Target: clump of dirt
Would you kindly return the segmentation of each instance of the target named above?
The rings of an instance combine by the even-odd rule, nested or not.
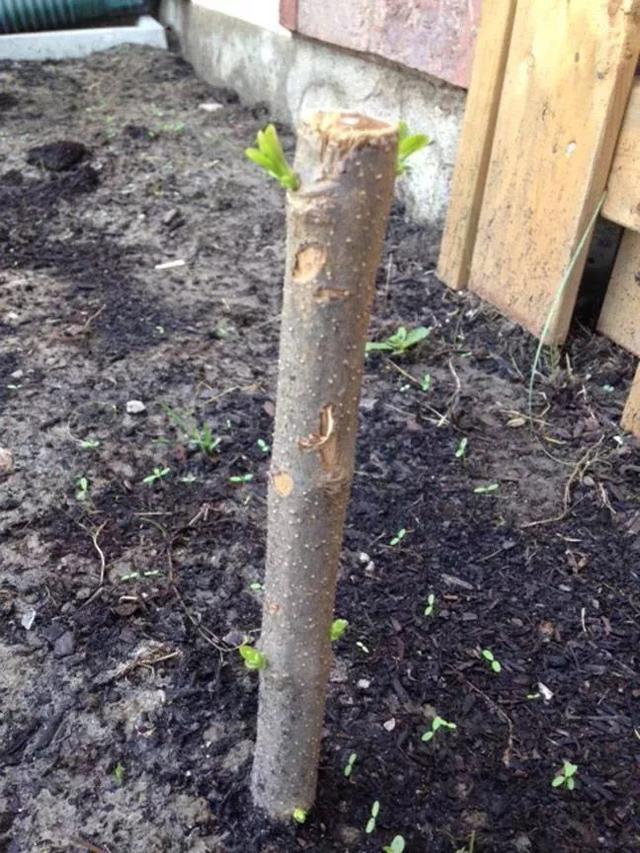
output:
[[[233,649],[244,633],[259,631],[269,442],[272,427],[284,234],[283,196],[241,154],[266,118],[241,106],[232,92],[208,88],[174,55],[131,46],[74,62],[0,65],[0,109],[12,132],[0,136],[4,172],[0,180],[0,444],[11,452],[14,467],[0,478],[0,705],[0,850],[121,851],[378,851],[401,833],[409,851],[541,851],[632,850],[638,842],[639,608],[640,461],[637,442],[619,433],[619,414],[633,371],[632,357],[578,328],[564,352],[547,352],[536,378],[531,429],[527,388],[536,341],[470,296],[447,291],[433,276],[437,234],[407,221],[400,207],[392,214],[371,335],[380,340],[403,326],[430,326],[427,341],[401,359],[376,354],[367,358],[356,474],[343,551],[336,612],[351,625],[339,644],[330,686],[317,806],[303,826],[275,826],[252,810],[248,789],[256,706],[256,682]],[[51,176],[27,152],[49,145],[60,126],[84,153]],[[574,792],[550,784],[566,758],[579,766]],[[456,725],[423,742],[436,713]],[[363,832],[374,800],[381,804],[375,833]],[[482,652],[489,650],[502,666],[497,675]],[[288,152],[294,141],[287,128],[278,128]],[[350,754],[357,754],[351,776],[343,773]],[[221,109],[199,109],[217,99]]]
[[[36,146],[28,150],[25,158],[27,163],[40,166],[51,171],[65,171],[76,165],[83,159],[89,155],[88,149],[81,143],[73,141],[64,140]]]

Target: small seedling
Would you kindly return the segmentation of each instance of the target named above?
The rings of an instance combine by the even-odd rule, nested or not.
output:
[[[350,777],[353,771],[354,766],[357,759],[357,753],[351,753],[345,766],[343,772],[345,777],[348,778]]]
[[[145,477],[142,482],[148,485],[153,485],[157,481],[164,479],[170,472],[170,467],[165,467],[157,466],[153,468],[153,472]]]
[[[253,477],[253,474],[247,473],[248,474],[229,476],[229,482],[233,484],[246,484],[252,481]]]
[[[487,494],[495,492],[499,489],[499,483],[493,483],[483,486],[479,486],[473,489],[474,494]]]
[[[246,668],[252,671],[256,671],[263,670],[267,664],[267,660],[264,654],[258,649],[246,643],[243,643],[238,650],[244,662]]]
[[[301,808],[295,808],[292,814],[293,819],[296,823],[303,824],[306,822],[307,816],[307,811]]]
[[[266,454],[270,452],[270,447],[268,443],[261,438],[259,438],[256,443],[258,447],[262,453]]]
[[[564,760],[562,769],[557,772],[551,783],[553,788],[565,787],[568,791],[573,791],[575,787],[575,777],[577,773],[578,766],[566,760]]]
[[[408,331],[405,327],[399,327],[395,333],[382,341],[376,342],[367,342],[366,347],[366,353],[377,351],[389,352],[393,355],[401,355],[427,338],[430,334],[431,328],[420,326]]]
[[[502,668],[501,664],[495,657],[493,653],[490,649],[483,649],[481,653],[483,658],[489,665],[491,669],[495,674],[499,674]]]
[[[272,123],[258,132],[256,142],[257,148],[246,148],[245,154],[249,160],[262,168],[272,177],[278,181],[283,188],[290,190],[297,190],[300,184],[299,178],[286,161],[276,129]]]
[[[190,446],[199,450],[206,455],[210,456],[219,446],[221,439],[213,434],[210,426],[207,423],[200,427],[196,423],[190,422],[178,412],[166,406],[165,411],[170,419],[183,433],[188,439]]]
[[[355,645],[365,654],[369,654],[370,652],[369,648],[363,643],[360,641],[356,641]]]
[[[86,450],[93,450],[97,449],[100,445],[100,441],[95,439],[85,439],[80,442],[81,449]]]
[[[423,392],[426,392],[430,390],[432,383],[432,378],[430,374],[425,374],[420,381],[420,387]]]
[[[391,546],[396,546],[403,540],[407,533],[407,531],[405,528],[401,528],[390,541],[389,544]]]
[[[76,481],[76,491],[75,496],[77,501],[85,501],[89,496],[89,483],[88,479],[84,476],[79,476]]]
[[[349,624],[347,620],[342,618],[339,618],[334,620],[331,626],[330,635],[331,642],[335,642],[342,638],[345,633],[347,629]]]
[[[456,449],[455,454],[455,458],[460,459],[465,457],[468,443],[467,437],[463,437],[460,441]]]
[[[384,847],[383,848],[383,853],[402,853],[405,849],[405,841],[404,837],[400,835],[396,835],[392,840],[390,844]]]
[[[427,602],[425,607],[424,614],[426,616],[432,616],[435,608],[436,598],[434,593],[430,593],[427,598]]]
[[[413,154],[423,149],[433,142],[426,134],[411,134],[405,121],[400,121],[398,127],[398,152],[396,168],[396,174],[401,175],[406,173],[410,170],[407,161]]]
[[[454,723],[450,722],[439,716],[435,716],[431,724],[431,729],[424,733],[421,738],[422,742],[428,742],[432,740],[437,732],[438,731],[443,728],[451,730],[455,730],[458,726]]]
[[[179,478],[181,482],[187,484],[191,484],[197,481],[197,479],[196,475],[192,473],[188,473],[188,474],[183,476]]]
[[[249,589],[250,589],[255,592],[259,592],[263,590],[264,588],[263,584],[258,581],[254,581],[249,585]]]
[[[366,825],[365,830],[366,834],[371,834],[375,830],[377,817],[379,813],[380,809],[380,803],[376,800],[372,805],[369,818]]]
[[[116,783],[119,787],[123,785],[125,772],[123,765],[119,761],[115,766],[113,771],[113,775]]]

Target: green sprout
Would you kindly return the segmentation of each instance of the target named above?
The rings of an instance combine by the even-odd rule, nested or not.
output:
[[[81,476],[76,479],[76,491],[75,496],[77,501],[85,501],[89,496],[89,481],[85,476]]]
[[[241,644],[238,649],[246,668],[252,671],[257,671],[265,669],[267,665],[267,661],[266,657],[261,651],[246,643]]]
[[[221,439],[213,434],[210,425],[204,424],[201,428],[195,422],[191,423],[178,412],[166,406],[166,412],[170,419],[183,433],[187,438],[191,446],[197,449],[206,455],[210,456],[219,446]]]
[[[85,439],[80,442],[81,449],[86,450],[93,450],[97,449],[100,445],[100,441],[96,439]]]
[[[273,124],[269,124],[262,130],[258,131],[256,142],[257,148],[246,148],[245,153],[248,159],[266,171],[269,175],[277,180],[283,188],[290,190],[297,190],[300,184],[299,178],[286,161],[276,129]]]
[[[426,392],[430,390],[432,382],[432,378],[430,374],[426,373],[420,381],[420,387],[423,392]]]
[[[114,768],[113,773],[114,778],[116,783],[119,787],[123,784],[124,780],[125,770],[122,764],[118,761]]]
[[[556,788],[561,787],[565,787],[568,791],[573,791],[575,787],[575,777],[577,773],[578,766],[564,759],[563,766],[556,774],[551,783],[552,787]]]
[[[163,467],[157,466],[153,468],[153,472],[145,477],[142,482],[148,485],[153,485],[157,481],[164,479],[170,472],[170,467]]]
[[[474,494],[487,494],[495,492],[499,489],[499,483],[492,483],[487,485],[477,487],[473,489]]]
[[[428,742],[432,740],[439,729],[443,729],[455,730],[458,726],[454,723],[450,722],[439,716],[435,716],[431,724],[431,729],[426,732],[420,737],[423,742]]]
[[[299,807],[294,809],[292,816],[293,819],[296,823],[303,824],[306,822],[307,816],[307,811],[304,809]]]
[[[455,454],[455,458],[460,459],[465,457],[468,441],[467,437],[463,437],[460,441],[456,449]]]
[[[405,528],[401,528],[390,541],[389,544],[390,546],[394,547],[400,543],[403,540],[407,533],[407,531]]]
[[[499,674],[502,670],[502,666],[500,662],[496,659],[493,653],[490,649],[483,649],[481,653],[483,659],[487,661],[491,669],[495,674]]]
[[[357,753],[351,753],[345,766],[343,770],[344,775],[347,779],[350,777],[353,771],[354,766],[357,759]]]
[[[427,338],[430,334],[432,328],[420,326],[408,331],[405,327],[401,326],[394,334],[382,341],[376,342],[367,342],[366,347],[366,353],[377,351],[389,352],[393,355],[401,355]]]
[[[407,173],[410,169],[406,161],[415,153],[423,149],[432,143],[433,140],[425,134],[411,134],[405,121],[400,121],[398,127],[398,152],[396,168],[396,174],[401,175]]]
[[[249,589],[255,592],[258,592],[263,591],[264,587],[262,583],[258,581],[253,582],[249,584]]]
[[[363,643],[360,641],[356,641],[355,645],[365,654],[369,654],[370,652],[369,648]]]
[[[427,602],[425,607],[424,614],[426,616],[432,616],[434,612],[436,600],[436,597],[434,593],[430,593],[427,598]]]
[[[366,834],[371,834],[375,830],[376,824],[376,820],[380,810],[380,803],[376,800],[372,805],[369,818],[366,825],[365,830]]]
[[[405,841],[404,837],[400,835],[396,835],[392,840],[390,844],[383,847],[383,853],[402,853],[405,849]]]
[[[229,478],[229,483],[236,484],[246,484],[252,481],[254,475],[250,473],[245,473],[247,474],[230,476]]]
[[[270,447],[268,443],[261,438],[258,438],[256,443],[261,452],[265,454],[269,453]]]
[[[330,636],[331,642],[335,642],[342,638],[347,629],[349,624],[347,620],[342,618],[337,619],[333,620],[330,631]]]

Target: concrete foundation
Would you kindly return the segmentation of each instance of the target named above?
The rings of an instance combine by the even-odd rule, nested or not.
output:
[[[264,28],[205,6],[178,0],[162,0],[160,15],[163,22],[174,30],[179,40],[183,54],[201,77],[212,84],[233,87],[245,104],[266,103],[275,119],[294,125],[303,111],[319,108],[358,110],[379,118],[395,121],[403,118],[414,132],[426,132],[434,141],[427,150],[416,155],[411,174],[398,181],[398,191],[407,204],[410,215],[418,221],[441,226],[445,217],[450,180],[464,107],[465,91],[418,72],[302,37]]]
[[[129,43],[150,45],[155,47],[166,48],[166,36],[163,26],[151,16],[141,16],[136,23],[128,25],[99,26],[77,29],[0,35],[0,60],[57,60],[79,58],[98,51]]]

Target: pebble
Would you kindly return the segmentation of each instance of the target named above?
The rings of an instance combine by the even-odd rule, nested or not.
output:
[[[21,624],[26,630],[30,630],[34,623],[36,616],[36,609],[30,608],[22,615],[21,620]]]
[[[219,110],[223,108],[223,105],[217,102],[203,102],[198,105],[198,109],[202,110],[202,111],[211,113]]]
[[[138,414],[142,413],[146,410],[146,406],[142,401],[138,400],[129,400],[126,404],[126,410],[127,414]]]
[[[370,680],[366,679],[359,679],[357,682],[357,687],[363,689],[368,689],[370,685]]]
[[[13,458],[11,453],[8,449],[0,447],[0,474],[6,474],[10,473],[13,469]]]
[[[75,649],[75,638],[72,632],[66,631],[55,641],[53,653],[56,658],[62,658],[72,654]]]

